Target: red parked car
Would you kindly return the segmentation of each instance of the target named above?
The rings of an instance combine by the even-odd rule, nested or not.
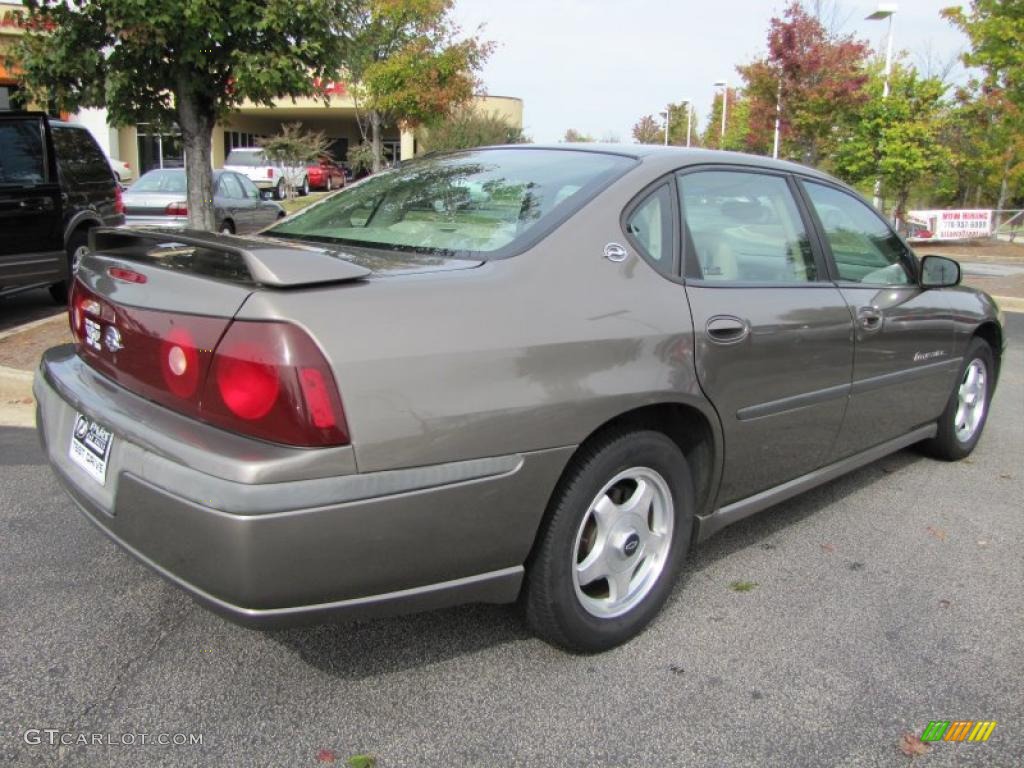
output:
[[[310,189],[325,190],[329,191],[344,187],[346,178],[342,167],[329,158],[321,157],[318,162],[309,165],[307,171],[308,182]]]

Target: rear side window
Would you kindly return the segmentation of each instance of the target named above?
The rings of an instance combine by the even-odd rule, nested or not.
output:
[[[907,251],[900,239],[878,215],[864,203],[852,196],[832,187],[805,181],[804,186],[825,232],[838,272],[839,280],[877,285],[909,284],[912,280],[905,263]]]
[[[673,253],[672,246],[673,234],[671,205],[672,201],[669,185],[663,185],[653,192],[643,201],[633,209],[627,221],[627,230],[646,256],[661,272],[672,272]]]
[[[53,137],[58,163],[63,173],[77,183],[112,182],[113,173],[104,155],[86,129],[54,126]]]
[[[431,253],[506,255],[573,213],[606,184],[636,162],[631,158],[606,153],[537,149],[498,149],[467,151],[413,161],[389,172],[381,173],[347,189],[268,231],[274,236]]]
[[[0,120],[0,184],[31,185],[47,182],[44,136],[40,119],[27,119],[25,120]]]
[[[735,171],[703,171],[680,175],[679,186],[682,206],[691,241],[693,257],[688,265],[688,276],[711,281],[788,283],[816,281],[817,270],[807,231],[786,179],[773,175]]]

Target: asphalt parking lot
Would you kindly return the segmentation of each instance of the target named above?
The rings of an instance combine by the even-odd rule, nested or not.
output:
[[[389,620],[262,633],[236,627],[209,613],[115,548],[76,511],[48,472],[31,430],[0,428],[0,765],[290,766],[343,764],[350,755],[373,753],[377,766],[1020,766],[1024,752],[1024,556],[1024,343],[1024,314],[1007,314],[1011,344],[985,436],[970,460],[944,465],[907,450],[732,527],[696,550],[665,612],[647,632],[626,646],[597,657],[570,656],[529,637],[512,608],[481,605]],[[920,734],[930,720],[994,720],[999,723],[987,743],[940,743],[912,760],[897,749],[904,733]],[[201,734],[202,746],[50,745],[44,732],[33,745],[31,728],[121,740],[123,734]],[[742,593],[729,587],[740,580],[757,585]]]

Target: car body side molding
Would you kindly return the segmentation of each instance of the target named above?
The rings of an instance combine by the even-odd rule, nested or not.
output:
[[[802,493],[913,444],[935,436],[937,432],[937,424],[931,423],[916,429],[902,436],[877,445],[860,453],[823,467],[747,498],[722,507],[706,517],[697,518],[697,542],[703,541],[727,526],[772,506]]]

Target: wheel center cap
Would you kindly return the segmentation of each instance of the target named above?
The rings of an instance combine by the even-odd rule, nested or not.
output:
[[[638,549],[640,542],[639,536],[636,532],[632,532],[627,537],[623,543],[622,550],[626,557],[631,557]]]

